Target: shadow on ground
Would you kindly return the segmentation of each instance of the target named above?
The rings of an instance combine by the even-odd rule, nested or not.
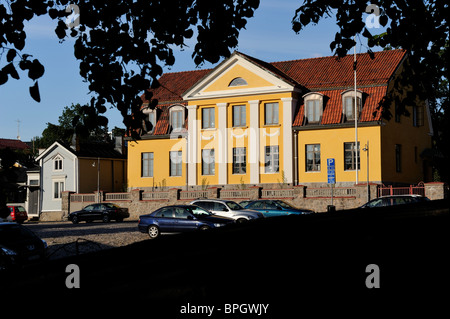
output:
[[[407,205],[389,208],[273,218],[208,232],[181,234],[137,243],[127,246],[53,261],[29,269],[7,282],[3,291],[27,291],[28,295],[41,296],[46,300],[77,303],[102,300],[115,309],[121,305],[141,308],[148,313],[162,312],[165,318],[181,318],[180,311],[182,305],[221,305],[235,303],[270,303],[269,314],[258,318],[281,318],[300,317],[313,311],[314,318],[356,312],[362,317],[375,312],[397,314],[423,306],[432,310],[441,305],[442,292],[448,290],[448,241],[449,201],[443,200],[413,206]],[[80,289],[66,289],[65,282],[68,275],[65,271],[67,264],[77,264],[80,269]],[[366,287],[366,266],[374,263],[380,268],[380,289]],[[250,318],[250,314],[226,314],[222,311],[214,313],[214,318]]]

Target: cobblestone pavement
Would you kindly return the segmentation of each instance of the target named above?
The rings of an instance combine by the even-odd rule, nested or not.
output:
[[[106,223],[98,222],[73,224],[69,222],[25,223],[24,226],[31,230],[38,236],[46,241],[48,245],[48,255],[49,259],[53,259],[111,248],[125,246],[139,241],[148,240],[148,235],[138,231],[137,226],[137,221],[125,221],[120,223],[114,222]]]

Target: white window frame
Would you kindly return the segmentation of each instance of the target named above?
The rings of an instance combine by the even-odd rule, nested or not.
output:
[[[170,163],[169,172],[169,176],[172,177],[178,177],[182,176],[182,151],[170,151],[169,154]]]
[[[354,102],[355,93],[353,89],[349,89],[341,93],[342,99],[342,113],[344,117],[344,121],[354,121],[355,117],[354,110]],[[357,89],[356,94],[358,106],[358,110],[357,119],[359,120],[360,116],[362,112],[363,105],[362,104],[363,92]],[[348,98],[352,98],[351,107],[351,117],[348,117],[347,114],[346,110],[347,106],[347,100]]]
[[[175,132],[183,130],[185,123],[185,107],[181,105],[172,105],[169,110],[170,124],[171,128],[172,126],[172,131],[176,131]],[[178,117],[181,117],[179,118],[179,122],[180,123],[175,123],[176,124],[180,124],[179,128],[178,125],[174,125],[174,124],[175,119],[178,122]],[[174,115],[177,114],[176,116]]]
[[[265,146],[265,168],[264,172],[267,174],[275,173],[279,173],[280,169],[279,149],[279,145],[267,145],[269,146]],[[267,164],[270,163],[270,165]]]
[[[246,125],[246,105],[244,104],[240,104],[238,105],[233,105],[232,108],[232,123],[233,127],[245,127]]]
[[[322,93],[314,92],[310,92],[304,95],[303,94],[304,106],[304,114],[305,118],[307,121],[307,123],[312,123],[316,124],[321,122],[321,117],[322,119],[324,105],[323,104],[324,96]],[[313,110],[313,118],[311,119],[309,115],[311,113],[309,109],[310,107],[310,103],[313,101],[318,101],[317,104],[318,110]],[[312,107],[315,108],[315,106]]]
[[[63,157],[59,154],[55,156],[53,160],[53,171],[57,171],[59,172],[63,171]]]
[[[146,108],[148,109],[144,109],[143,112],[146,116],[147,117],[147,121],[152,124],[151,130],[148,131],[148,133],[152,133],[154,130],[156,126],[157,120],[157,110],[155,109],[151,110],[153,109]]]
[[[65,189],[65,178],[52,178],[52,199],[55,200],[61,200],[62,198],[62,193]]]
[[[154,153],[152,152],[142,152],[141,155],[141,177],[143,178],[150,177],[150,178],[154,177]],[[148,165],[146,165],[148,170],[147,174],[145,176],[144,171],[144,163],[147,163],[148,161]],[[144,158],[144,154],[149,154],[149,158]]]
[[[215,128],[215,107],[207,107],[201,109],[202,123],[202,129],[208,129]]]
[[[202,171],[202,175],[215,175],[215,153],[214,149],[203,149],[201,154],[202,160],[202,168],[201,166]]]
[[[280,120],[279,113],[279,103],[277,102],[267,102],[269,103],[264,103],[264,123],[266,126],[273,125],[278,125]],[[274,109],[276,109],[276,122],[274,119],[274,113],[275,115]],[[276,105],[276,108],[273,107]],[[270,110],[269,106],[271,106]]]

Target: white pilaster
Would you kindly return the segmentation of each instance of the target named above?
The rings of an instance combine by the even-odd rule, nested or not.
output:
[[[293,139],[292,130],[293,116],[296,106],[297,100],[290,97],[291,98],[282,98],[283,108],[283,164],[283,168],[285,177],[287,183],[293,183]]]
[[[260,145],[259,122],[259,100],[249,100],[250,110],[249,137],[248,161],[250,165],[250,184],[258,184],[260,181],[259,171],[260,159]]]
[[[197,185],[197,165],[198,159],[197,161],[198,149],[197,147],[198,143],[198,136],[197,105],[187,105],[188,113],[188,138],[187,142],[188,144],[187,148],[188,152],[187,156],[188,166],[188,185],[193,186]]]
[[[218,148],[217,152],[218,168],[218,183],[221,185],[227,185],[227,166],[228,162],[227,155],[228,145],[227,122],[227,103],[217,103],[218,111],[218,133],[217,146]]]

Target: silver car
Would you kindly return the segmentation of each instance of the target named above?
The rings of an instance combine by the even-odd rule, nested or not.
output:
[[[231,218],[235,219],[237,223],[248,221],[253,219],[264,218],[263,214],[254,210],[245,209],[241,206],[235,202],[230,200],[210,199],[198,199],[200,200],[195,200],[190,203],[201,207],[217,215]]]

